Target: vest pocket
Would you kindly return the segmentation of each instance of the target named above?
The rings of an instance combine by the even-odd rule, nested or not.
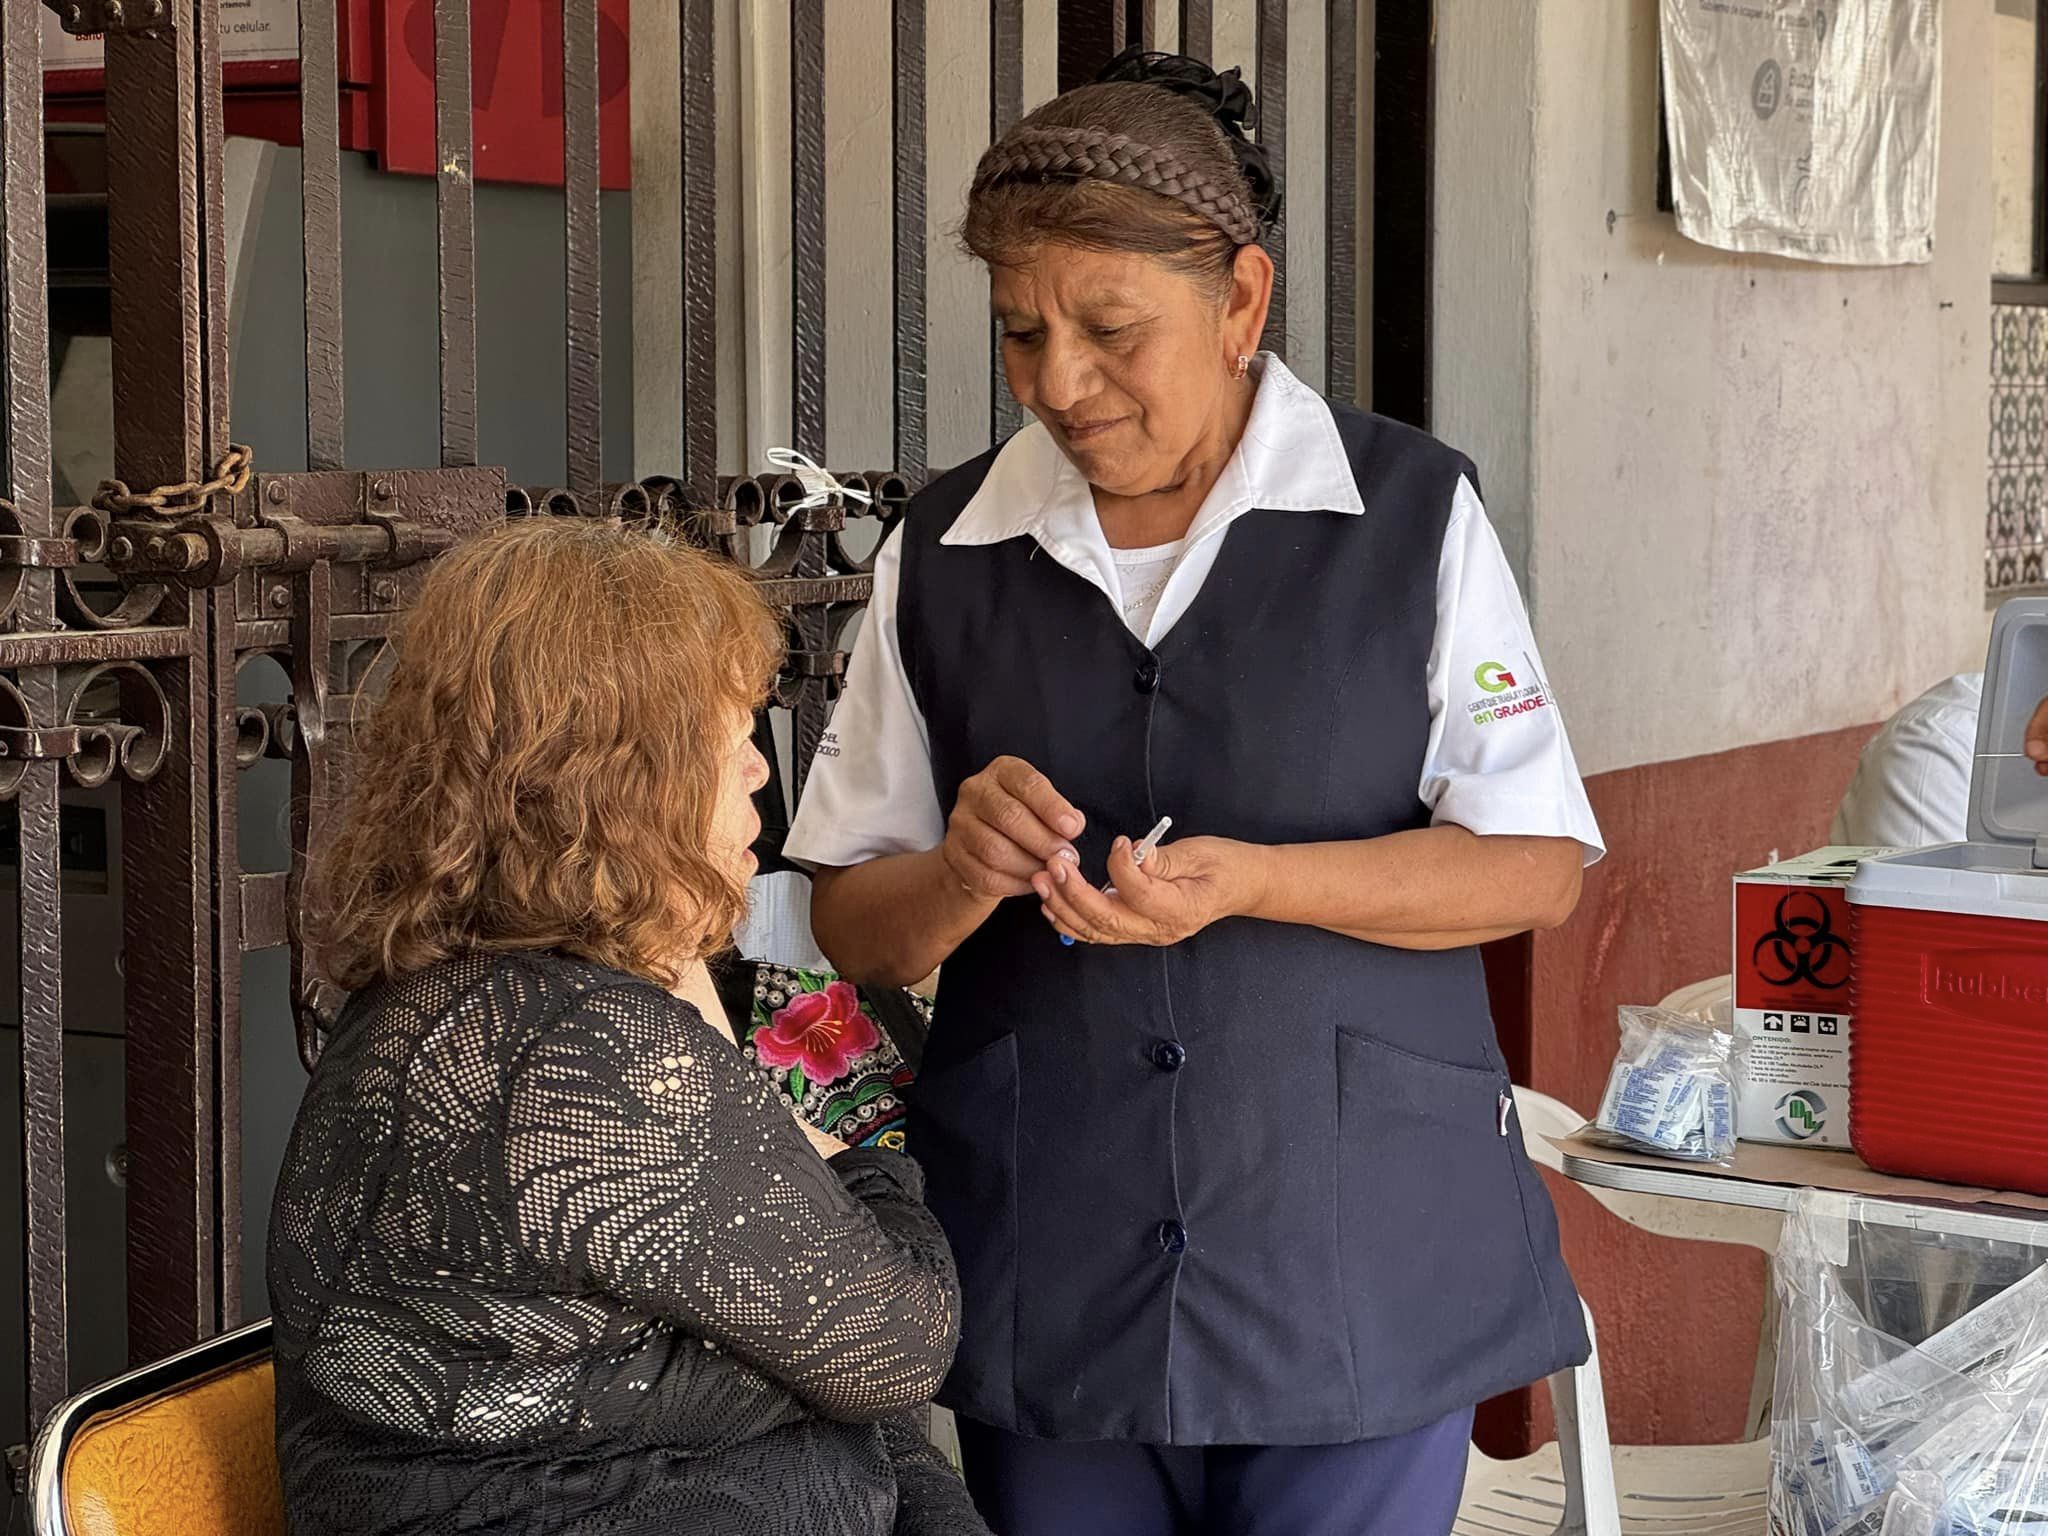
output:
[[[1390,1383],[1413,1383],[1419,1396],[1447,1411],[1543,1374],[1555,1349],[1545,1285],[1532,1241],[1515,1159],[1520,1127],[1504,1107],[1511,1085],[1500,1071],[1430,1060],[1341,1027],[1335,1032],[1339,1097],[1338,1240],[1356,1373],[1383,1401]]]
[[[1005,1035],[965,1058],[920,1076],[913,1088],[910,1145],[926,1175],[926,1202],[944,1228],[954,1253],[962,1290],[961,1347],[940,1401],[979,1417],[1005,1423],[1013,1411],[1017,1263],[1016,1138],[1018,1099],[1018,1062],[1015,1036]]]

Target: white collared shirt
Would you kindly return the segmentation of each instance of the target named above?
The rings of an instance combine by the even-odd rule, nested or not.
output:
[[[1982,696],[1983,673],[1953,675],[1899,709],[1866,745],[1834,818],[1829,841],[1835,845],[1911,849],[1968,839],[1969,798]]]
[[[1454,494],[1437,573],[1437,632],[1425,678],[1432,723],[1417,794],[1435,824],[1456,824],[1481,835],[1553,836],[1581,842],[1590,864],[1604,848],[1511,571],[1474,488],[1461,477]],[[892,534],[876,558],[873,594],[849,668],[846,690],[825,734],[783,852],[792,862],[839,868],[936,846],[945,835],[946,815],[932,782],[926,727],[903,664],[895,618],[901,538]],[[1329,406],[1273,356],[1261,355],[1258,390],[1242,439],[1187,531],[1177,563],[1150,612],[1130,615],[1135,634],[1152,647],[1183,617],[1226,545],[1222,533],[1248,510],[1363,513],[1364,504]],[[1125,610],[1117,558],[1104,535],[1089,487],[1042,424],[1031,423],[1007,443],[941,543],[986,546],[1022,536],[1100,590],[1121,615]]]

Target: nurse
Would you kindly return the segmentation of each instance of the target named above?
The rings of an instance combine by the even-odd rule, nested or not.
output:
[[[924,490],[878,558],[872,607],[787,848],[818,871],[812,919],[822,948],[849,977],[903,985],[944,966],[910,1134],[963,1277],[965,1334],[948,1389],[976,1502],[1000,1536],[1238,1532],[1266,1536],[1433,1536],[1454,1519],[1475,1403],[1586,1357],[1587,1341],[1546,1191],[1525,1160],[1475,945],[1566,919],[1600,839],[1517,592],[1465,458],[1421,433],[1320,397],[1259,346],[1275,272],[1262,246],[1280,191],[1244,130],[1252,102],[1241,81],[1185,59],[1127,54],[1098,83],[1053,99],[1003,136],[980,161],[962,234],[988,269],[1009,386],[1034,423]],[[1131,845],[1166,815],[1174,834],[1139,868]]]

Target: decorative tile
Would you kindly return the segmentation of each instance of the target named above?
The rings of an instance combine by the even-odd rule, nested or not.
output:
[[[2011,545],[2019,538],[2021,523],[2021,495],[2019,478],[2012,470],[1998,469],[1992,473],[1991,504],[1987,527],[1987,538],[1991,547],[1998,548]]]
[[[2022,463],[2022,399],[2019,391],[2008,386],[1995,385],[1992,392],[1993,433],[1990,450],[1992,463],[1999,466]]]
[[[1987,446],[1986,579],[1992,593],[2044,584],[2048,574],[2048,310],[2030,306],[1994,306],[1992,316],[1991,376]]]

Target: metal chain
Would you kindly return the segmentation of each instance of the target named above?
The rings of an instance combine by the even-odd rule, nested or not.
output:
[[[108,513],[149,512],[170,518],[203,510],[213,495],[224,492],[234,496],[246,489],[253,469],[253,451],[246,445],[231,445],[211,479],[167,485],[145,493],[136,493],[120,480],[103,481],[92,499],[92,506]]]

